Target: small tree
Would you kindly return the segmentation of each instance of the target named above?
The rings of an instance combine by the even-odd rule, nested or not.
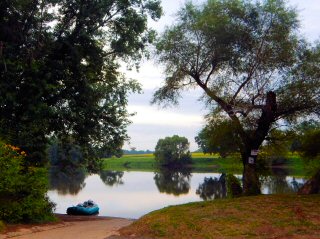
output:
[[[12,223],[23,222],[41,222],[53,220],[54,217],[52,213],[52,209],[54,206],[45,195],[48,189],[47,180],[47,170],[44,168],[26,166],[26,153],[19,148],[5,143],[0,140],[0,215],[0,219],[6,222]]]
[[[178,136],[179,135],[175,135],[171,137],[167,137],[163,139],[159,139],[156,146],[154,156],[155,154],[155,159],[160,165],[167,166],[183,165],[191,162],[191,155],[189,149],[189,143],[187,138]]]

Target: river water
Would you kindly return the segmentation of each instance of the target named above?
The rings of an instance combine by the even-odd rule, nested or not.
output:
[[[52,201],[56,203],[56,213],[65,213],[68,207],[90,199],[96,202],[100,206],[100,211],[99,215],[104,216],[131,218],[138,218],[152,211],[171,205],[176,205],[190,202],[206,200],[212,200],[227,197],[227,192],[225,182],[225,176],[220,173],[201,173],[186,170],[182,171],[142,172],[131,172],[103,171],[98,174],[88,175],[81,171],[68,175],[64,173],[51,172],[50,177],[50,189],[47,194]],[[306,180],[288,175],[278,175],[276,176],[266,176],[261,178],[262,183],[261,187],[262,193],[266,194],[281,193],[294,193]],[[240,179],[242,175],[234,175]]]

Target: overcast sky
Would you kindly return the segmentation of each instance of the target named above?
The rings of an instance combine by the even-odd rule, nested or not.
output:
[[[130,143],[124,144],[124,149],[135,147],[139,150],[154,150],[156,144],[158,139],[177,134],[177,135],[187,137],[190,143],[190,149],[193,151],[198,148],[194,139],[205,123],[203,116],[208,113],[203,104],[198,100],[201,95],[201,91],[197,90],[185,92],[180,102],[179,106],[163,109],[155,105],[150,105],[152,95],[157,88],[161,85],[164,78],[163,69],[151,60],[142,62],[139,72],[133,71],[126,71],[126,76],[137,80],[142,84],[143,94],[136,94],[130,95],[128,109],[130,113],[137,112],[131,119],[133,123],[128,128],[128,134],[131,138]],[[289,5],[296,7],[299,13],[299,18],[301,22],[301,32],[308,40],[312,42],[320,39],[320,0],[288,0]],[[150,22],[149,26],[161,33],[166,26],[172,24],[175,18],[174,14],[185,4],[186,0],[162,0],[162,5],[165,15],[157,22]],[[203,0],[193,0],[194,4],[204,2]]]

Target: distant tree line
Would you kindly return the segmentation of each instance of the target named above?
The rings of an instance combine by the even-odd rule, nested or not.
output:
[[[129,150],[123,149],[122,151],[124,155],[131,154],[150,154],[154,153],[154,151],[148,150],[139,150],[133,149]]]

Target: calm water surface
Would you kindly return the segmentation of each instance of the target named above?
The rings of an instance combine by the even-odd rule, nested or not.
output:
[[[55,172],[51,173],[50,183],[52,188],[48,191],[48,195],[51,200],[57,204],[56,209],[56,213],[65,213],[67,208],[89,199],[93,200],[100,206],[100,216],[108,216],[130,218],[138,218],[154,210],[160,209],[166,206],[180,204],[197,201],[209,200],[226,197],[226,189],[224,176],[219,173],[193,173],[189,171],[185,171],[181,172],[173,171],[160,172],[156,173],[150,172],[126,172],[106,171],[96,174],[88,176],[81,171],[69,176]],[[297,178],[282,175],[262,178],[262,193],[266,194],[277,193],[294,193],[305,180],[301,178]],[[240,175],[234,175],[240,178]]]

